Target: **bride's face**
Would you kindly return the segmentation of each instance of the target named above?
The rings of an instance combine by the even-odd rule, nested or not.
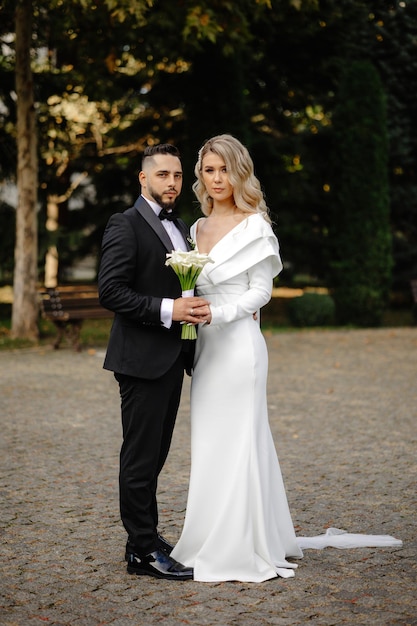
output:
[[[202,179],[209,195],[215,200],[219,202],[224,202],[233,198],[233,187],[230,182],[225,162],[220,156],[209,151],[204,157],[202,163]]]

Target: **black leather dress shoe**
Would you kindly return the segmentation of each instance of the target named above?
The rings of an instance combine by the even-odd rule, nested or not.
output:
[[[133,553],[129,554],[127,565],[127,571],[129,574],[142,575],[146,575],[161,579],[172,580],[178,580],[180,581],[193,579],[193,569],[185,566],[178,562],[162,550],[157,550],[148,555],[141,557]]]
[[[158,534],[157,536],[158,544],[158,548],[162,549],[169,555],[173,551],[174,546],[167,541],[162,535]],[[126,544],[125,556],[125,560],[128,561],[129,555],[131,553],[135,553],[136,551],[135,547],[133,543],[129,538]]]
[[[159,545],[159,547],[163,549],[168,555],[171,554],[172,550],[173,550],[174,546],[167,541],[162,535],[158,534],[157,537]]]

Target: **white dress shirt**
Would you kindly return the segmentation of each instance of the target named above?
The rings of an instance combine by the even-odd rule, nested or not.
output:
[[[173,221],[163,219],[161,222],[171,240],[173,246],[173,250],[187,250],[186,244],[184,240],[183,236]],[[174,300],[170,298],[163,298],[162,300],[160,313],[161,321],[164,327],[170,328],[172,324],[172,319]],[[151,207],[158,217],[161,209],[161,208],[158,204],[142,196]]]

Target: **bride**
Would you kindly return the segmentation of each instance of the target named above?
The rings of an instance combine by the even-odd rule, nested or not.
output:
[[[205,265],[197,281],[197,294],[211,302],[208,315],[205,306],[201,313],[191,387],[191,472],[186,515],[181,537],[170,556],[193,568],[195,581],[225,581],[260,582],[277,576],[292,577],[297,564],[292,561],[303,556],[302,547],[320,547],[337,544],[337,537],[347,538],[338,531],[327,539],[311,537],[305,545],[295,534],[280,468],[268,421],[267,394],[268,354],[259,321],[259,311],[271,298],[273,279],[282,269],[278,241],[272,229],[267,207],[247,149],[231,135],[219,135],[207,141],[200,150],[195,172],[197,179],[193,186],[204,216],[192,226],[191,235],[200,253],[208,253],[213,262]],[[194,315],[199,316],[200,311],[194,308]]]

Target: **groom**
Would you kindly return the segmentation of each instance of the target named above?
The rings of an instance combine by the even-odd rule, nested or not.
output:
[[[130,574],[147,575],[170,580],[192,580],[193,570],[175,561],[170,555],[172,547],[158,532],[157,481],[168,454],[180,399],[185,367],[189,373],[192,364],[187,361],[186,342],[181,341],[181,322],[198,323],[199,318],[192,314],[194,309],[207,306],[207,301],[197,297],[182,298],[180,283],[172,268],[165,266],[166,254],[175,249],[189,250],[187,225],[171,213],[182,189],[182,169],[179,151],[169,143],[145,148],[140,174],[141,194],[133,207],[110,218],[103,237],[98,283],[101,305],[115,313],[103,368],[113,371],[120,389],[123,439],[120,455],[120,470],[119,481],[121,518],[128,535],[126,550],[127,570]]]

